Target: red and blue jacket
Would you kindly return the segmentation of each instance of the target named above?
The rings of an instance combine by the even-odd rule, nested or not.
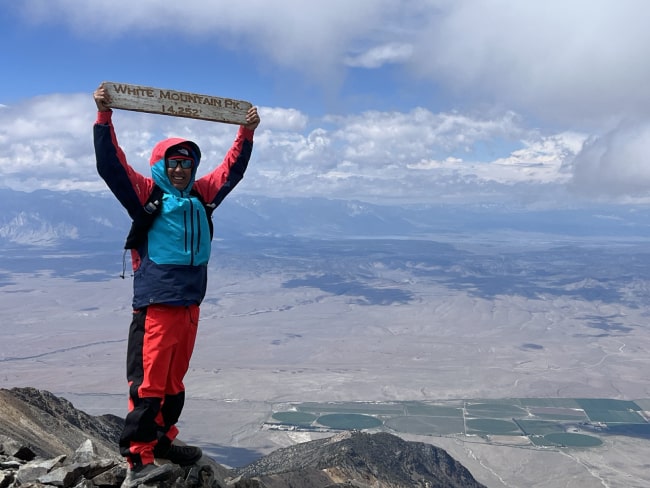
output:
[[[99,112],[94,127],[94,141],[98,173],[133,220],[140,213],[156,185],[162,190],[162,200],[159,213],[148,231],[145,239],[131,253],[134,276],[133,308],[138,309],[154,304],[189,305],[202,303],[207,287],[207,267],[211,252],[211,240],[210,225],[204,206],[217,207],[243,177],[251,155],[253,143],[253,131],[240,125],[235,141],[220,165],[203,177],[195,179],[201,156],[200,150],[194,142],[179,138],[170,138],[157,143],[153,150],[150,160],[152,177],[147,177],[139,173],[127,162],[126,157],[117,140],[112,122],[112,111]],[[165,153],[171,147],[182,143],[191,147],[195,161],[190,182],[185,190],[177,190],[168,179],[165,164]]]

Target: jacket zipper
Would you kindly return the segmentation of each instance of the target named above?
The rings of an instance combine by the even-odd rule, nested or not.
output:
[[[184,251],[187,252],[188,250],[188,212],[184,210],[183,217],[184,223],[183,225],[185,230],[184,235]]]
[[[197,208],[195,213],[197,232],[196,254],[198,255],[201,249],[200,250],[201,242],[201,231],[202,229],[199,209]]]
[[[191,258],[190,265],[194,265],[194,259],[195,255],[194,248],[194,225],[195,227],[194,218],[194,205],[190,196],[188,198],[190,204],[189,215],[189,226],[190,224],[189,233],[189,239],[190,237],[189,247]],[[187,237],[187,231],[186,234]]]
[[[184,211],[184,217],[185,239],[184,244],[185,248],[185,252],[190,251],[191,258],[190,259],[190,265],[194,265],[195,257],[199,253],[200,249],[201,235],[200,214],[199,210],[194,203],[191,197],[187,196],[190,206],[189,211]],[[194,229],[196,228],[196,249],[194,249],[195,235]],[[188,213],[189,215],[189,223],[188,220]]]

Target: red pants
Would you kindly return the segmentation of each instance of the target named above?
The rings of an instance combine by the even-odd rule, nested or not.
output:
[[[120,441],[120,451],[131,465],[152,463],[154,459],[154,448],[166,451],[178,434],[177,423],[184,405],[185,393],[183,380],[188,369],[195,342],[198,327],[199,309],[198,305],[186,306],[173,306],[156,304],[140,310],[135,310],[129,332],[127,355],[127,377],[129,384],[129,409]]]

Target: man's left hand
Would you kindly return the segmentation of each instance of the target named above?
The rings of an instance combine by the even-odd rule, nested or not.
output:
[[[251,107],[248,111],[246,117],[246,124],[244,124],[244,127],[250,130],[255,130],[258,126],[260,122],[260,118],[256,107]]]

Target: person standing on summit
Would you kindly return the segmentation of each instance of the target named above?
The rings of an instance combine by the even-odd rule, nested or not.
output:
[[[121,453],[127,460],[129,468],[126,484],[132,487],[150,478],[170,465],[155,466],[154,458],[163,458],[180,465],[192,465],[202,457],[202,451],[198,447],[173,444],[178,434],[177,422],[183,408],[185,396],[184,379],[194,347],[199,318],[199,307],[206,293],[207,279],[207,266],[211,250],[211,213],[242,179],[252,153],[254,132],[261,121],[255,106],[248,110],[245,124],[240,126],[234,142],[221,164],[204,176],[196,179],[201,153],[197,143],[181,138],[167,138],[154,146],[150,160],[152,177],[141,175],[127,161],[125,154],[118,144],[113,124],[109,93],[102,84],[93,93],[98,112],[94,128],[94,142],[98,172],[134,222],[125,247],[130,249],[134,274],[133,315],[128,337],[127,356],[127,376],[129,388],[129,409],[119,444]]]

